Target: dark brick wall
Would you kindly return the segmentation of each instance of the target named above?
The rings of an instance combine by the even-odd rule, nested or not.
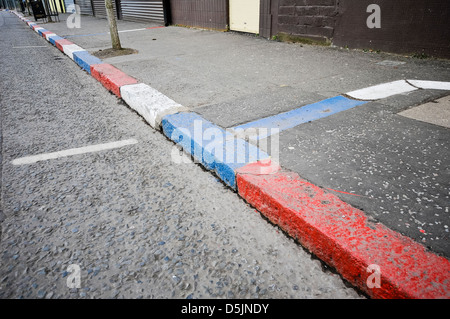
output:
[[[410,54],[424,54],[437,57],[450,58],[450,0],[357,0],[339,0],[339,10],[333,38],[334,45],[352,48],[380,50],[388,52]],[[376,4],[380,6],[381,12],[381,28],[368,29],[366,21],[369,15],[366,11],[369,4]]]
[[[320,40],[331,40],[333,36],[336,21],[338,0],[278,0],[278,8],[277,31],[286,34]]]
[[[270,30],[264,29],[263,36],[269,35],[286,34],[290,36],[320,40],[339,46],[353,48],[379,50],[389,52],[411,54],[423,54],[436,57],[450,58],[450,0],[261,0],[271,2],[271,22]],[[381,9],[381,28],[368,28],[366,20],[371,13],[367,13],[367,7],[371,4],[378,4]]]

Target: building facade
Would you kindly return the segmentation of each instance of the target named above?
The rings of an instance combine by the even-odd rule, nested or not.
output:
[[[257,34],[265,38],[291,41],[316,42],[344,47],[422,56],[431,56],[445,58],[450,58],[450,0],[266,0],[113,0],[115,14],[118,19],[143,22],[156,22],[161,24],[203,28],[225,31],[229,30]],[[82,14],[106,18],[105,0],[64,0],[65,7],[72,3],[79,5]],[[62,0],[49,0],[59,12],[65,12]],[[0,0],[6,4],[15,0]]]
[[[240,31],[258,34],[266,38],[283,38],[294,41],[307,40],[331,44],[342,47],[377,50],[405,54],[420,54],[438,57],[450,58],[450,1],[445,0],[292,0],[170,0],[172,24],[224,30]]]

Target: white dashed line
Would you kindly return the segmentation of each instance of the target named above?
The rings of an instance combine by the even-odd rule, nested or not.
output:
[[[88,153],[96,152],[113,149],[120,148],[129,145],[136,144],[139,142],[134,139],[125,140],[95,145],[77,148],[70,149],[61,151],[30,156],[20,158],[16,159],[11,162],[14,165],[23,165],[37,163],[35,162],[59,158]]]

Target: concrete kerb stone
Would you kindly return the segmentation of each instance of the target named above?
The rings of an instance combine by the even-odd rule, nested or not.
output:
[[[236,189],[236,170],[248,164],[260,161],[270,160],[270,156],[255,146],[242,139],[237,138],[229,132],[224,130],[195,113],[185,113],[184,112],[164,116],[162,120],[162,130],[165,135],[174,142],[182,147],[184,151],[193,157],[195,161],[199,163],[207,169],[214,171],[219,178],[227,185],[233,189]]]
[[[94,56],[93,56],[86,51],[82,51],[77,51],[73,52],[73,60],[84,70],[90,74],[91,74],[91,65],[99,64],[103,63],[100,59]]]
[[[45,39],[50,42],[50,37],[52,37],[56,36],[56,34],[50,31],[48,31],[50,32],[45,34]]]
[[[55,43],[56,47],[62,52],[64,53],[64,46],[66,45],[70,45],[75,44],[70,41],[66,39],[62,39],[60,40],[56,40]]]
[[[55,46],[56,46],[56,41],[63,40],[65,39],[61,37],[55,34],[56,35],[48,35],[47,38],[49,42]]]
[[[126,85],[133,84],[137,84],[138,82],[136,79],[126,74],[120,70],[109,64],[105,63],[95,64],[90,66],[91,70],[91,75],[101,83],[106,88],[113,93],[118,97],[121,98],[120,87]]]
[[[44,31],[46,32],[42,32],[41,36],[44,37],[48,42],[47,35],[55,34],[53,32],[49,31]]]
[[[424,246],[378,223],[371,223],[363,212],[342,201],[336,196],[300,178],[296,173],[284,170],[268,175],[255,174],[260,164],[256,163],[237,170],[237,188],[240,196],[257,209],[272,222],[280,227],[323,261],[334,268],[351,283],[375,298],[450,298],[450,262],[446,259],[426,250]],[[379,282],[377,287],[370,278],[378,268]]]
[[[166,115],[182,112],[187,112],[189,109],[172,100],[165,95],[149,86],[143,83],[128,85],[120,87],[121,97],[130,107],[143,117],[152,128],[160,130],[162,118]]]
[[[79,46],[75,44],[71,44],[69,45],[63,45],[63,50],[64,54],[68,55],[72,60],[74,60],[73,53],[76,52],[81,52],[79,51],[88,52]]]
[[[41,29],[40,29],[37,31],[40,36],[43,36],[44,31],[45,32],[50,32],[44,28],[43,28]]]

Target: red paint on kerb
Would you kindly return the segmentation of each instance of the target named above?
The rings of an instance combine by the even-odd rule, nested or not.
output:
[[[44,32],[42,33],[42,37],[46,38],[46,35],[49,34],[53,34],[53,32],[49,31]]]
[[[310,251],[336,270],[347,280],[367,293],[374,298],[450,298],[450,262],[446,259],[430,252],[422,245],[378,223],[371,223],[363,212],[342,201],[336,196],[300,178],[296,173],[282,170],[268,175],[254,174],[260,164],[254,163],[237,170],[236,178],[238,192],[246,201],[256,208],[272,222],[278,225]],[[373,264],[379,265],[381,272],[381,288],[371,288],[367,287],[367,279],[373,273],[367,271],[367,267]]]
[[[120,98],[120,87],[124,85],[134,84],[138,83],[138,81],[111,65],[106,63],[91,65],[91,75],[100,82],[101,82],[103,86]]]
[[[64,52],[63,46],[65,45],[69,45],[74,44],[74,43],[66,39],[59,39],[61,40],[56,40],[55,43],[56,47],[62,52]]]

